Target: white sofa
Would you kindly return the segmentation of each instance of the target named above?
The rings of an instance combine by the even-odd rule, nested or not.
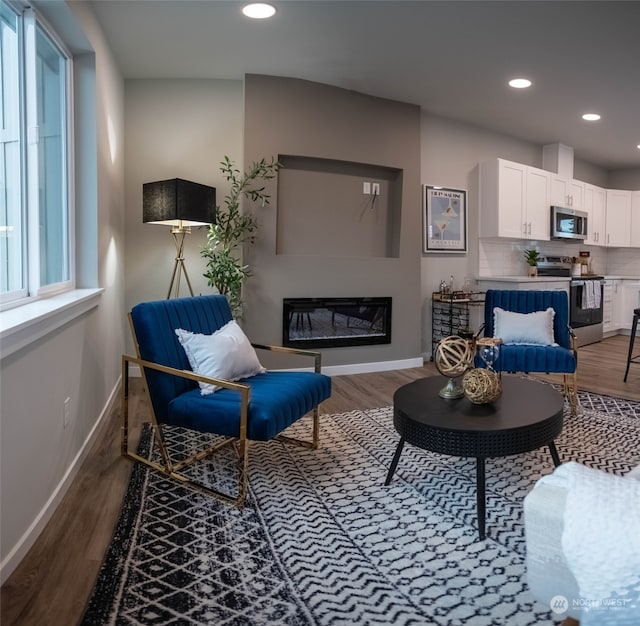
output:
[[[580,620],[582,626],[640,626],[640,465],[623,477],[570,462],[560,466],[551,474],[540,479],[524,501],[527,580],[531,591],[535,598],[553,611],[559,619],[569,616]]]

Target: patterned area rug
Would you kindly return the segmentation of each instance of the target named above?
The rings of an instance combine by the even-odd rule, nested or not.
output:
[[[136,464],[116,531],[82,624],[255,626],[262,625],[417,625],[478,626],[505,624],[512,626],[557,624],[548,608],[534,601],[525,582],[522,500],[538,478],[554,469],[547,447],[519,456],[487,460],[487,540],[478,541],[476,525],[475,459],[442,456],[406,445],[391,486],[383,484],[398,438],[392,423],[392,408],[384,408],[322,416],[321,449],[314,451],[275,442],[251,444],[249,505],[241,511],[179,486]],[[575,419],[566,414],[564,430],[556,442],[561,457],[621,475],[640,463],[640,403],[580,392],[582,410]],[[168,429],[173,449],[187,451],[193,444],[192,435],[178,429]],[[220,468],[207,463],[200,471],[201,478],[231,479]],[[151,429],[146,427],[141,444],[142,454],[153,448]],[[307,423],[295,425],[296,435],[304,435]]]

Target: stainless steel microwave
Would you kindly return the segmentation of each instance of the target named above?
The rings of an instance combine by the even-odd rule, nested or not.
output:
[[[559,239],[582,240],[586,239],[588,231],[588,214],[585,212],[568,208],[556,206],[551,206],[550,233],[551,239]]]

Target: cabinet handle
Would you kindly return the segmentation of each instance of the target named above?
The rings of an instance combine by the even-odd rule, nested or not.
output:
[[[523,224],[523,228],[522,230],[523,234],[527,235],[527,224],[525,221]]]
[[[533,223],[529,222],[528,229],[528,234],[531,235],[531,228],[532,230],[531,224]]]

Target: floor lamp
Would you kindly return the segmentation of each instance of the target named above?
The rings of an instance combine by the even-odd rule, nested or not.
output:
[[[143,184],[143,223],[163,224],[171,226],[171,231],[176,249],[175,260],[167,297],[169,299],[175,286],[175,297],[179,297],[179,292],[182,273],[185,278],[189,289],[190,295],[194,295],[184,261],[184,245],[185,235],[190,234],[192,226],[209,225],[215,222],[216,194],[216,188],[177,178]]]

